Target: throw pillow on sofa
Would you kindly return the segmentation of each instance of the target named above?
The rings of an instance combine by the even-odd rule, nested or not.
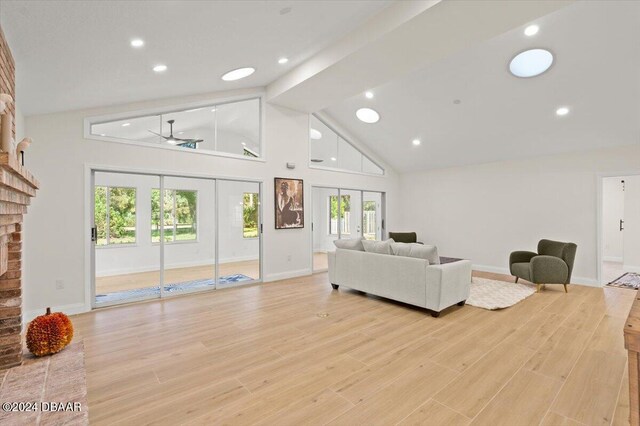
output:
[[[373,253],[382,254],[386,254],[391,255],[393,254],[391,246],[394,242],[393,238],[385,241],[379,241],[365,240],[363,239],[362,243],[364,247],[364,251]]]
[[[425,245],[414,243],[393,243],[391,246],[394,255],[428,260],[429,264],[441,264],[436,246],[430,245]]]
[[[355,239],[344,239],[334,240],[334,244],[337,248],[351,250],[361,251],[365,251],[362,241],[366,238],[362,237]]]

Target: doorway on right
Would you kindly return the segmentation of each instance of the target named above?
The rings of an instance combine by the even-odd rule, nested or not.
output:
[[[602,179],[602,251],[601,278],[602,284],[611,284],[629,287],[640,278],[640,260],[640,175],[606,177]]]

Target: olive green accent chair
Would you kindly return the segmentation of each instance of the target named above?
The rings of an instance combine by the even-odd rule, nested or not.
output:
[[[515,282],[520,278],[524,279],[537,285],[537,293],[544,284],[563,284],[565,292],[568,292],[567,287],[571,278],[577,246],[576,244],[568,242],[562,242],[543,239],[538,242],[537,253],[526,251],[515,251],[510,254],[509,263],[511,274],[516,277]]]
[[[404,243],[417,243],[417,234],[414,232],[389,232],[389,238],[393,239],[395,242]]]

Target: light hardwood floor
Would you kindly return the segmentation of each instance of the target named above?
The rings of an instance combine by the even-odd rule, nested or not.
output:
[[[623,345],[623,324],[636,292],[624,289],[571,286],[567,295],[560,286],[551,286],[511,308],[499,311],[488,311],[468,306],[451,308],[435,319],[426,311],[348,290],[332,291],[325,272],[312,276],[98,310],[73,317],[77,338],[84,338],[91,424],[164,424],[375,425],[414,425],[431,424],[454,425],[541,425],[627,424],[626,354]],[[491,278],[507,278],[490,274],[476,274]]]

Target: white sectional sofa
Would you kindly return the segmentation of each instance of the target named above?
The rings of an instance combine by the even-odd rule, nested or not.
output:
[[[424,259],[338,248],[335,252],[328,252],[329,279],[334,289],[342,285],[353,289],[432,310],[431,316],[437,317],[441,311],[455,304],[462,306],[468,297],[471,280],[471,261],[461,260],[445,264],[431,264]]]

